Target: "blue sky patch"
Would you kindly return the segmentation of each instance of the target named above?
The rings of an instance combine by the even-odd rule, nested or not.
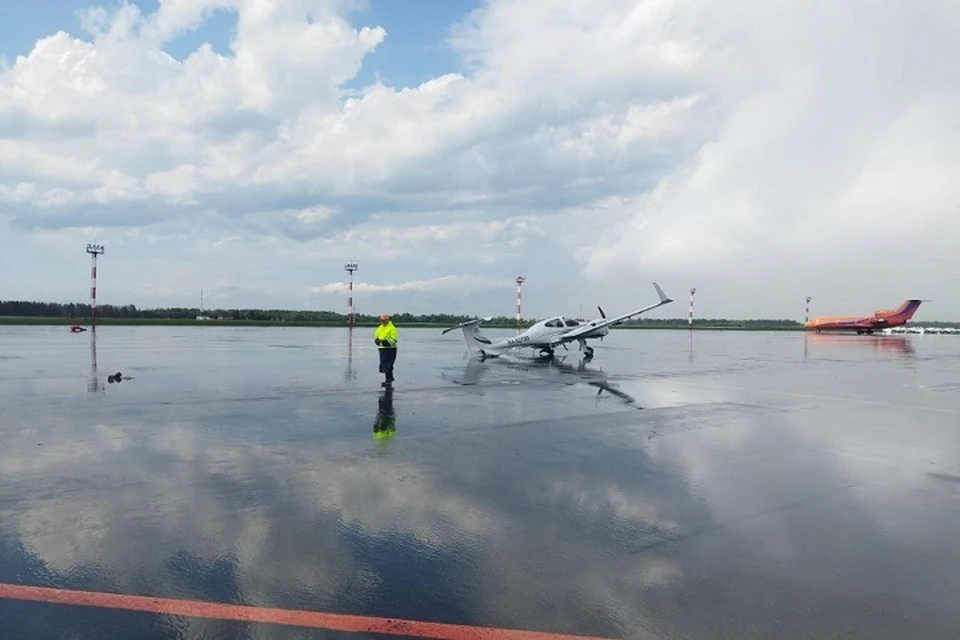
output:
[[[413,0],[369,0],[363,8],[354,14],[357,28],[380,26],[387,30],[387,38],[365,60],[363,68],[346,88],[360,88],[378,81],[395,88],[414,87],[430,79],[447,73],[460,71],[459,56],[444,43],[453,24],[465,18],[481,4],[478,0],[448,0],[426,3]],[[37,40],[62,30],[73,36],[88,39],[89,35],[84,32],[78,12],[84,9],[97,6],[115,10],[120,2],[99,3],[94,0],[32,0],[21,2],[4,2],[0,8],[0,56],[12,65],[18,56],[28,55]],[[222,55],[230,55],[230,43],[236,32],[236,13],[232,10],[220,9],[211,13],[199,28],[181,34],[166,44],[165,51],[178,60],[183,60],[205,43],[209,43],[214,51]],[[159,0],[134,0],[144,16],[154,14],[159,7]]]

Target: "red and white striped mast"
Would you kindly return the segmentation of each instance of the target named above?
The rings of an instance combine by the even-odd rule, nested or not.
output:
[[[348,324],[350,327],[354,327],[355,317],[353,295],[353,273],[359,269],[357,263],[347,263],[344,268],[349,273],[348,296]]]
[[[694,297],[696,292],[696,288],[691,288],[690,291],[689,318],[688,316],[688,325],[691,329],[693,325],[694,311]]]
[[[94,244],[87,244],[86,248],[86,252],[91,255],[92,266],[91,267],[91,286],[90,290],[91,300],[91,324],[94,331],[96,324],[96,294],[97,288],[96,284],[97,280],[97,256],[103,254],[105,250],[102,245]]]
[[[519,332],[521,323],[522,284],[525,282],[524,276],[517,276],[515,281],[517,286],[516,311],[516,327]]]

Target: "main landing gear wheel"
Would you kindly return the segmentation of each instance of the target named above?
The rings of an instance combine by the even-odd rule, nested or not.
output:
[[[593,347],[585,346],[583,352],[584,350],[584,358],[588,360],[592,359],[594,355],[594,351]]]
[[[543,348],[545,349],[541,349],[539,353],[542,358],[552,358],[554,355],[554,350],[549,348]]]

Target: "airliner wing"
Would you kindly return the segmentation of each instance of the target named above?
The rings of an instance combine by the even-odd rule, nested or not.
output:
[[[887,322],[886,318],[879,317],[866,317],[857,319],[849,323],[851,327],[870,328],[875,328],[882,325]]]
[[[585,323],[558,337],[557,343],[566,342],[574,340],[591,333],[601,328],[613,325],[674,301],[667,296],[656,282],[653,283],[659,298],[659,302],[649,306],[612,318],[597,320]]]

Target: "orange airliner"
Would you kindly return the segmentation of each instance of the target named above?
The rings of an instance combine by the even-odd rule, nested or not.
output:
[[[819,331],[837,331],[854,330],[859,334],[871,334],[876,330],[892,327],[901,326],[911,319],[919,307],[922,301],[918,299],[909,299],[898,308],[894,310],[878,310],[871,316],[862,317],[852,316],[823,317],[815,318],[805,324],[805,328]]]

